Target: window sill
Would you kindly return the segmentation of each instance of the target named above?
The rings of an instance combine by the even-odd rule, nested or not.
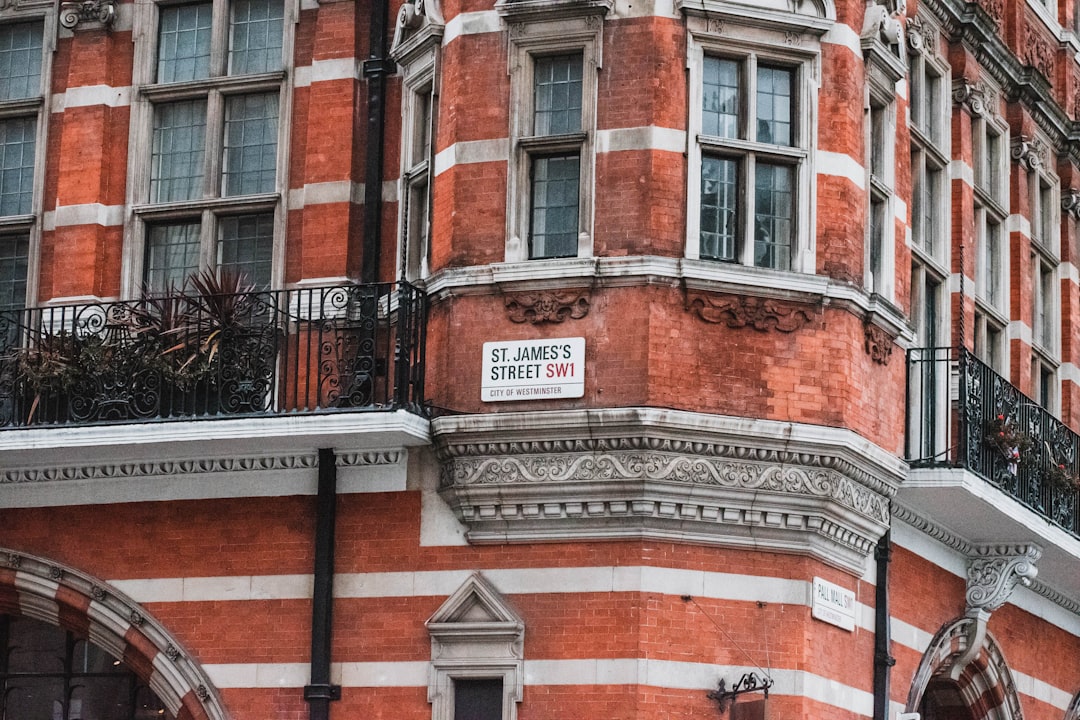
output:
[[[137,216],[147,219],[153,218],[167,219],[171,217],[189,216],[193,213],[208,209],[215,210],[225,209],[238,212],[269,209],[274,207],[280,199],[279,193],[266,193],[257,195],[232,196],[206,199],[151,204],[147,203],[133,206],[131,211]]]
[[[156,101],[183,99],[205,95],[212,88],[226,93],[243,91],[248,92],[260,90],[278,90],[285,75],[284,70],[253,75],[223,76],[182,82],[147,85],[140,89],[142,96],[149,100]]]

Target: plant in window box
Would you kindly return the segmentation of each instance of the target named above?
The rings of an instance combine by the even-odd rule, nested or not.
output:
[[[999,414],[987,424],[985,438],[987,444],[1001,454],[1008,464],[1009,473],[1016,475],[1020,465],[1025,462],[1032,448],[1032,442],[1028,435],[1013,424],[1004,414]]]
[[[1049,483],[1051,487],[1058,490],[1073,491],[1080,489],[1080,480],[1066,464],[1057,462],[1051,462],[1043,471],[1043,476]]]

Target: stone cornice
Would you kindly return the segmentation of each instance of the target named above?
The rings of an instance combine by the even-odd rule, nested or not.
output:
[[[867,557],[889,522],[889,500],[902,473],[902,464],[882,451],[833,429],[644,409],[519,413],[439,418],[432,424],[441,465],[441,492],[467,526],[471,542],[521,542],[583,538],[606,539],[645,537],[808,554],[855,574],[861,574]]]

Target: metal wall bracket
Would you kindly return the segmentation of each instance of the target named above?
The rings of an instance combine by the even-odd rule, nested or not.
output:
[[[718,690],[708,693],[707,697],[717,701],[720,711],[726,712],[730,704],[740,695],[752,692],[763,692],[767,700],[769,688],[773,685],[773,680],[767,677],[763,678],[751,671],[743,675],[729,691],[726,687],[726,682],[722,677],[719,681]]]

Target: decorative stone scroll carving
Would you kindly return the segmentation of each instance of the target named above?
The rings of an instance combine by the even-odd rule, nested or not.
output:
[[[983,117],[988,111],[988,99],[984,88],[971,82],[968,78],[961,77],[954,82],[952,95],[954,103],[958,104],[968,111],[973,117]]]
[[[865,322],[864,327],[864,339],[866,351],[874,362],[883,365],[888,365],[893,350],[894,338],[882,328],[870,322]]]
[[[395,24],[395,32],[391,47],[393,52],[397,48],[426,24],[441,26],[445,25],[439,4],[439,0],[407,0],[400,9]]]
[[[1042,549],[1032,543],[1019,545],[979,546],[968,559],[968,573],[966,597],[967,608],[964,616],[973,621],[968,627],[967,647],[950,669],[950,677],[955,681],[962,675],[965,669],[982,651],[986,637],[987,624],[991,614],[1006,603],[1017,585],[1030,586],[1038,573],[1035,564],[1042,555]]]
[[[928,47],[928,29],[923,20],[919,16],[914,16],[907,19],[907,29],[906,36],[909,49],[913,52],[918,53],[925,51],[932,51],[933,48]]]
[[[529,323],[533,324],[550,323],[561,323],[568,319],[580,319],[587,315],[590,307],[589,298],[584,294],[572,291],[543,292],[525,293],[508,296],[505,300],[505,305],[509,319],[515,323]]]
[[[83,21],[100,23],[107,27],[111,26],[115,19],[116,13],[116,6],[114,0],[83,0],[76,2],[65,2],[61,3],[59,22],[65,28],[73,29]]]
[[[1061,204],[1062,210],[1074,219],[1080,220],[1080,189],[1074,188],[1066,188],[1062,190],[1062,197]]]
[[[871,5],[866,12],[861,37],[865,39],[879,39],[887,45],[897,45],[902,41],[904,25],[902,19],[904,10],[896,10],[897,6],[903,7],[904,3],[893,0],[879,0],[878,4]]]
[[[775,299],[736,295],[718,295],[699,293],[688,298],[688,308],[706,322],[726,325],[731,328],[751,327],[756,330],[764,332],[771,330],[788,333],[793,332],[815,322],[818,314],[812,307]]]
[[[1043,166],[1045,149],[1042,142],[1020,135],[1013,139],[1011,153],[1011,157],[1026,171],[1036,171]]]

